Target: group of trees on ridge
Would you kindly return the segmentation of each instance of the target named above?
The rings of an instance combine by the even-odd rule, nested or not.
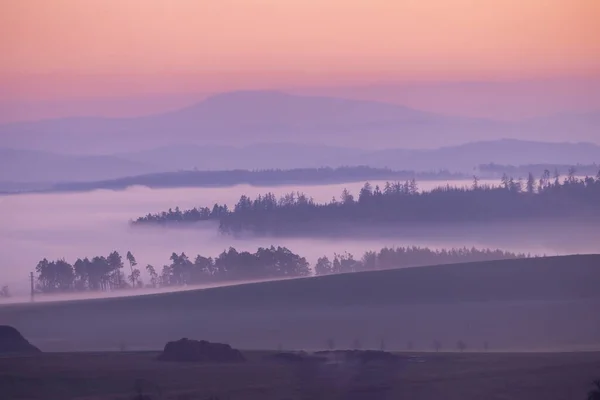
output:
[[[576,171],[577,175],[581,176],[585,175],[592,176],[596,175],[600,169],[600,165],[596,164],[578,164],[574,165],[560,164],[538,164],[516,165],[505,165],[492,163],[480,164],[477,168],[478,174],[487,179],[493,179],[502,177],[505,174],[509,176],[528,176],[530,172],[535,176],[543,176],[548,171],[553,171],[553,176],[562,173],[567,175],[572,171]]]
[[[538,181],[530,172],[526,180],[516,179],[504,175],[499,186],[481,185],[475,176],[471,188],[446,186],[421,192],[415,179],[404,182],[387,182],[383,188],[365,183],[356,198],[345,188],[339,199],[333,198],[329,203],[319,204],[303,193],[293,192],[278,198],[271,192],[253,199],[243,194],[231,211],[226,205],[215,204],[212,208],[202,207],[182,211],[178,208],[155,214],[149,214],[131,222],[135,225],[148,224],[183,223],[214,220],[219,222],[221,232],[231,234],[247,231],[261,234],[298,232],[303,229],[336,227],[338,223],[351,223],[358,227],[367,224],[392,224],[397,223],[502,221],[550,218],[589,217],[600,216],[600,170],[596,177],[577,178],[573,167],[563,181],[557,172],[553,177],[547,169]]]
[[[78,182],[60,183],[55,185],[51,188],[56,191],[67,190],[121,189],[137,185],[141,185],[153,188],[178,187],[199,187],[230,186],[242,184],[257,185],[306,184],[325,184],[343,182],[354,182],[368,180],[399,179],[409,179],[416,178],[425,180],[458,179],[465,179],[466,175],[443,170],[418,172],[410,170],[394,170],[387,168],[375,168],[367,166],[332,167],[310,168],[250,170],[197,171],[199,170],[155,173],[94,182]]]
[[[141,278],[142,274],[132,253],[128,252],[126,258],[129,264],[130,274],[125,277],[123,257],[115,250],[106,257],[78,258],[73,265],[62,259],[51,261],[43,259],[36,266],[37,291],[44,293],[76,292],[87,291],[105,291],[129,288],[182,286],[231,281],[252,280],[311,276],[406,267],[531,257],[529,255],[489,249],[463,248],[444,250],[434,250],[424,247],[411,247],[383,248],[379,251],[366,251],[360,259],[355,259],[351,253],[335,254],[331,259],[326,256],[320,257],[312,268],[306,259],[284,247],[258,248],[256,252],[240,251],[230,247],[215,258],[198,255],[192,260],[184,253],[172,253],[169,264],[158,270],[152,265],[148,264],[145,269],[149,282],[145,286]]]

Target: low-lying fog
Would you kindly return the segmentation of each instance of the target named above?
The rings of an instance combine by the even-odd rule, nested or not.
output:
[[[12,294],[27,293],[30,273],[41,258],[63,258],[72,263],[78,257],[105,255],[116,249],[124,255],[130,249],[141,266],[152,264],[158,268],[167,263],[172,252],[185,252],[191,259],[199,253],[208,256],[215,256],[230,246],[243,250],[255,250],[259,246],[282,245],[307,258],[313,264],[319,256],[347,251],[359,257],[365,250],[377,250],[385,246],[420,245],[434,248],[471,246],[501,248],[505,250],[553,255],[560,254],[598,252],[598,233],[594,228],[577,226],[535,226],[522,225],[468,226],[412,230],[401,237],[380,236],[367,239],[271,238],[236,239],[218,234],[216,227],[209,226],[181,228],[131,228],[127,221],[145,214],[161,211],[178,206],[183,209],[198,206],[210,206],[216,202],[232,206],[242,193],[253,196],[270,191],[278,195],[298,190],[312,197],[318,202],[328,202],[333,196],[338,197],[345,187],[357,196],[362,183],[352,183],[321,186],[303,186],[254,187],[245,185],[221,188],[152,189],[137,187],[122,191],[99,191],[79,193],[32,194],[0,196],[0,285],[9,284]],[[439,181],[420,182],[420,188],[425,190],[447,183]],[[470,182],[452,181],[452,185],[470,185]]]

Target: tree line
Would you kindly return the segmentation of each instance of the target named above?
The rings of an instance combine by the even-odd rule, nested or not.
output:
[[[224,251],[215,258],[198,255],[192,259],[184,253],[172,253],[169,264],[163,265],[161,270],[150,264],[146,265],[145,272],[148,281],[144,284],[142,280],[142,273],[137,267],[138,263],[131,252],[127,252],[126,259],[129,265],[129,275],[124,274],[125,264],[120,254],[115,250],[107,256],[98,256],[91,258],[78,258],[72,265],[62,258],[54,261],[42,260],[36,265],[36,290],[42,293],[55,293],[93,291],[109,291],[123,289],[148,287],[152,288],[207,284],[220,282],[298,277],[378,270],[406,267],[531,257],[529,255],[489,249],[461,248],[446,250],[433,250],[426,247],[409,247],[383,248],[378,251],[367,251],[359,259],[348,253],[335,254],[330,258],[326,256],[320,257],[312,268],[306,259],[286,248],[272,246],[268,248],[259,248],[253,253],[246,251],[239,251],[232,247]]]
[[[581,176],[583,175],[594,176],[599,171],[600,167],[598,164],[575,164],[571,165],[565,164],[532,164],[513,166],[515,165],[505,165],[493,163],[487,164],[480,164],[477,169],[479,174],[487,179],[493,179],[502,177],[505,174],[511,176],[528,176],[530,172],[535,176],[543,176],[546,171],[552,171],[552,175],[563,174],[567,175],[572,170]]]
[[[504,175],[499,186],[481,185],[478,178],[474,176],[472,186],[467,188],[447,185],[428,191],[419,191],[417,182],[414,178],[403,182],[388,182],[381,188],[366,182],[356,197],[345,188],[338,199],[334,198],[329,202],[319,204],[303,193],[293,192],[278,198],[271,192],[252,199],[243,194],[231,210],[225,205],[215,204],[212,209],[205,207],[182,210],[178,208],[155,214],[150,214],[132,221],[132,225],[218,221],[220,231],[227,234],[236,234],[247,231],[259,234],[285,234],[334,229],[350,226],[354,228],[377,225],[397,226],[402,224],[433,223],[516,221],[559,218],[591,218],[600,216],[600,170],[596,177],[577,178],[573,167],[563,180],[558,172],[553,175],[547,169],[538,180],[530,172],[526,179],[517,179]]]
[[[51,190],[56,191],[70,191],[104,189],[124,189],[128,187],[141,185],[153,188],[184,187],[200,187],[231,186],[243,184],[256,185],[309,184],[327,184],[345,182],[360,182],[366,180],[400,179],[400,180],[416,178],[424,180],[463,179],[467,177],[463,174],[455,173],[445,170],[417,172],[410,170],[394,170],[387,168],[376,168],[365,166],[312,168],[245,170],[203,171],[198,170],[155,173],[95,182],[80,182],[60,183],[53,186]]]

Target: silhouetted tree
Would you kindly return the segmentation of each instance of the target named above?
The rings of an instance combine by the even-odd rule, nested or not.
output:
[[[132,251],[128,251],[126,255],[126,257],[129,263],[130,267],[131,273],[128,278],[131,283],[132,287],[136,288],[137,284],[137,279],[138,281],[140,275],[140,271],[138,270],[134,270],[134,268],[137,264],[136,260],[134,256],[131,252]]]
[[[158,277],[158,275],[155,269],[152,265],[148,264],[146,267],[146,270],[150,277],[150,282],[152,286],[152,287],[156,288],[159,282]]]
[[[136,268],[135,270],[134,268],[131,274],[128,278],[133,288],[141,286],[142,282],[140,280],[141,272],[140,270]]]
[[[467,349],[465,348],[467,347],[465,342],[461,340],[460,339],[457,343],[457,349],[461,352],[462,352]]]
[[[124,266],[121,255],[117,251],[113,251],[106,259],[108,264],[109,269],[110,283],[113,288],[119,288],[123,287],[124,282],[123,277],[121,270]]]
[[[372,185],[368,182],[366,182],[359,192],[359,196],[358,201],[360,203],[364,203],[370,200],[370,199],[373,195]],[[341,196],[344,197],[344,195]]]
[[[350,205],[354,203],[354,197],[347,189],[343,189],[340,199],[342,204],[345,205]]]
[[[315,265],[315,274],[318,275],[326,275],[334,273],[333,269],[333,265],[329,259],[325,256],[324,257],[320,257]]]
[[[534,193],[535,189],[535,179],[532,173],[529,173],[528,176],[526,185],[526,189],[527,193]]]
[[[38,287],[41,291],[48,292],[63,292],[72,290],[75,278],[73,267],[63,259],[50,262],[46,259],[44,259],[37,264],[36,269],[38,276]]]
[[[570,183],[575,183],[576,179],[575,176],[576,172],[576,168],[572,166],[568,169],[568,173],[567,182]]]
[[[436,340],[433,343],[433,347],[436,352],[438,352],[441,350],[441,346],[442,347],[440,342]]]
[[[479,178],[477,176],[473,175],[472,191],[473,190],[478,190],[479,188]]]
[[[9,288],[7,285],[3,285],[0,290],[0,298],[7,298],[11,297],[10,294]]]

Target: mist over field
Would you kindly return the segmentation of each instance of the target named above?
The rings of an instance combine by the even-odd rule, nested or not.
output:
[[[315,232],[314,237],[251,237],[235,238],[219,234],[215,223],[205,222],[184,227],[131,227],[128,222],[140,216],[178,206],[184,208],[224,203],[231,206],[237,202],[241,193],[251,196],[272,192],[278,196],[293,191],[302,191],[319,202],[328,202],[334,195],[337,199],[344,188],[356,194],[363,184],[354,183],[319,186],[300,186],[257,187],[244,185],[226,188],[151,189],[136,187],[121,191],[102,190],[83,193],[27,194],[0,197],[0,240],[3,256],[0,262],[0,283],[9,285],[14,294],[27,294],[29,289],[28,275],[42,258],[55,259],[63,258],[72,263],[77,258],[107,255],[115,249],[124,255],[128,250],[134,253],[141,267],[151,264],[158,268],[169,263],[170,254],[185,252],[191,259],[198,254],[214,257],[231,246],[241,250],[255,251],[257,247],[284,246],[306,258],[313,265],[319,257],[347,251],[359,258],[366,250],[376,250],[388,246],[426,246],[436,249],[458,247],[500,248],[508,251],[552,255],[597,252],[597,231],[594,226],[515,223],[487,225],[459,224],[432,228],[405,226],[394,232],[353,227],[344,239],[327,237]],[[425,191],[446,182],[420,182],[420,188]],[[450,183],[467,186],[472,183],[459,181]],[[381,186],[384,182],[372,182]]]

